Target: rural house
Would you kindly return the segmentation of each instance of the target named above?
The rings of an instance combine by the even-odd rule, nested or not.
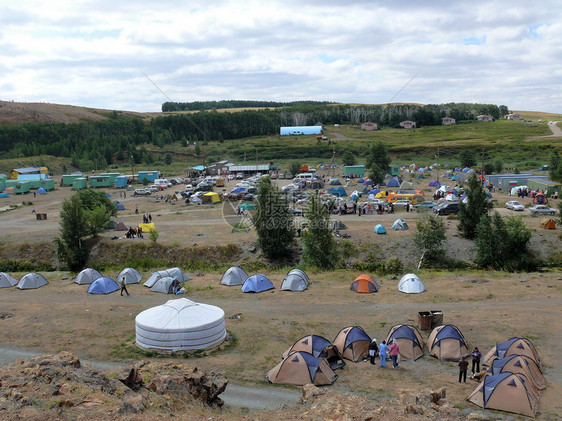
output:
[[[407,120],[399,123],[399,124],[402,128],[409,129],[416,128],[416,122]]]
[[[484,121],[488,122],[493,121],[493,117],[489,115],[479,115],[476,117],[478,121]]]
[[[454,118],[448,117],[443,117],[442,120],[442,125],[453,125],[457,122],[456,121]]]
[[[506,114],[505,119],[517,121],[523,121],[523,117],[521,114],[515,113],[511,113],[507,115]]]
[[[373,131],[378,130],[378,125],[377,123],[369,122],[365,122],[361,124],[360,129],[363,131]]]

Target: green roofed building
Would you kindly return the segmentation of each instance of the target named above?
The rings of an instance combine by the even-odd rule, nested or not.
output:
[[[366,169],[364,165],[355,165],[351,166],[344,166],[343,169],[343,176],[346,176],[353,175],[357,177],[364,177],[365,175],[365,171]]]

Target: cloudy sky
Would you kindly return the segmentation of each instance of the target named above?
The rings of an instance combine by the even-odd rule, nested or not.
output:
[[[562,113],[562,2],[555,0],[535,3],[521,0],[499,1],[482,0],[464,1],[286,0],[190,1],[62,0],[0,0],[0,99],[29,102],[47,102],[136,111],[158,111],[166,98],[156,85],[173,101],[240,99],[289,101],[309,99],[359,103],[415,102],[420,103],[471,102],[502,104],[514,109]]]

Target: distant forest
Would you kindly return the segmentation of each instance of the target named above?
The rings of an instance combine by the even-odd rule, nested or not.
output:
[[[270,108],[289,107],[301,105],[321,105],[334,104],[333,102],[325,101],[304,101],[282,102],[266,101],[244,100],[222,100],[220,101],[206,101],[184,102],[165,102],[162,106],[162,112],[185,111],[203,111],[220,109],[243,108]]]
[[[496,118],[508,113],[507,107],[488,104],[450,104],[420,106],[416,105],[363,106],[337,105],[296,105],[289,107],[231,112],[203,111],[191,114],[171,115],[153,118],[148,123],[136,118],[124,118],[114,112],[109,120],[67,124],[61,123],[29,123],[16,126],[0,126],[0,158],[15,158],[45,155],[71,158],[72,165],[86,171],[96,168],[104,168],[116,161],[151,164],[155,157],[142,145],[151,144],[161,148],[177,141],[185,146],[197,142],[204,145],[210,141],[222,141],[256,136],[277,135],[281,126],[313,125],[319,122],[326,124],[359,124],[366,121],[371,121],[387,127],[398,127],[399,122],[407,119],[416,121],[418,127],[440,125],[442,116],[450,116],[458,121],[474,120],[477,115],[488,114]]]

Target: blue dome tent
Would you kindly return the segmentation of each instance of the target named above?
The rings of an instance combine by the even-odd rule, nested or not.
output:
[[[386,234],[386,230],[385,227],[380,224],[377,224],[374,229],[374,232],[377,234]]]
[[[112,279],[108,277],[102,277],[97,279],[92,283],[88,289],[88,293],[97,295],[100,294],[108,294],[119,290],[119,285]]]
[[[256,274],[258,275],[253,275],[248,278],[244,283],[241,288],[244,293],[254,292],[258,293],[275,288],[271,281],[268,278],[261,274]]]

